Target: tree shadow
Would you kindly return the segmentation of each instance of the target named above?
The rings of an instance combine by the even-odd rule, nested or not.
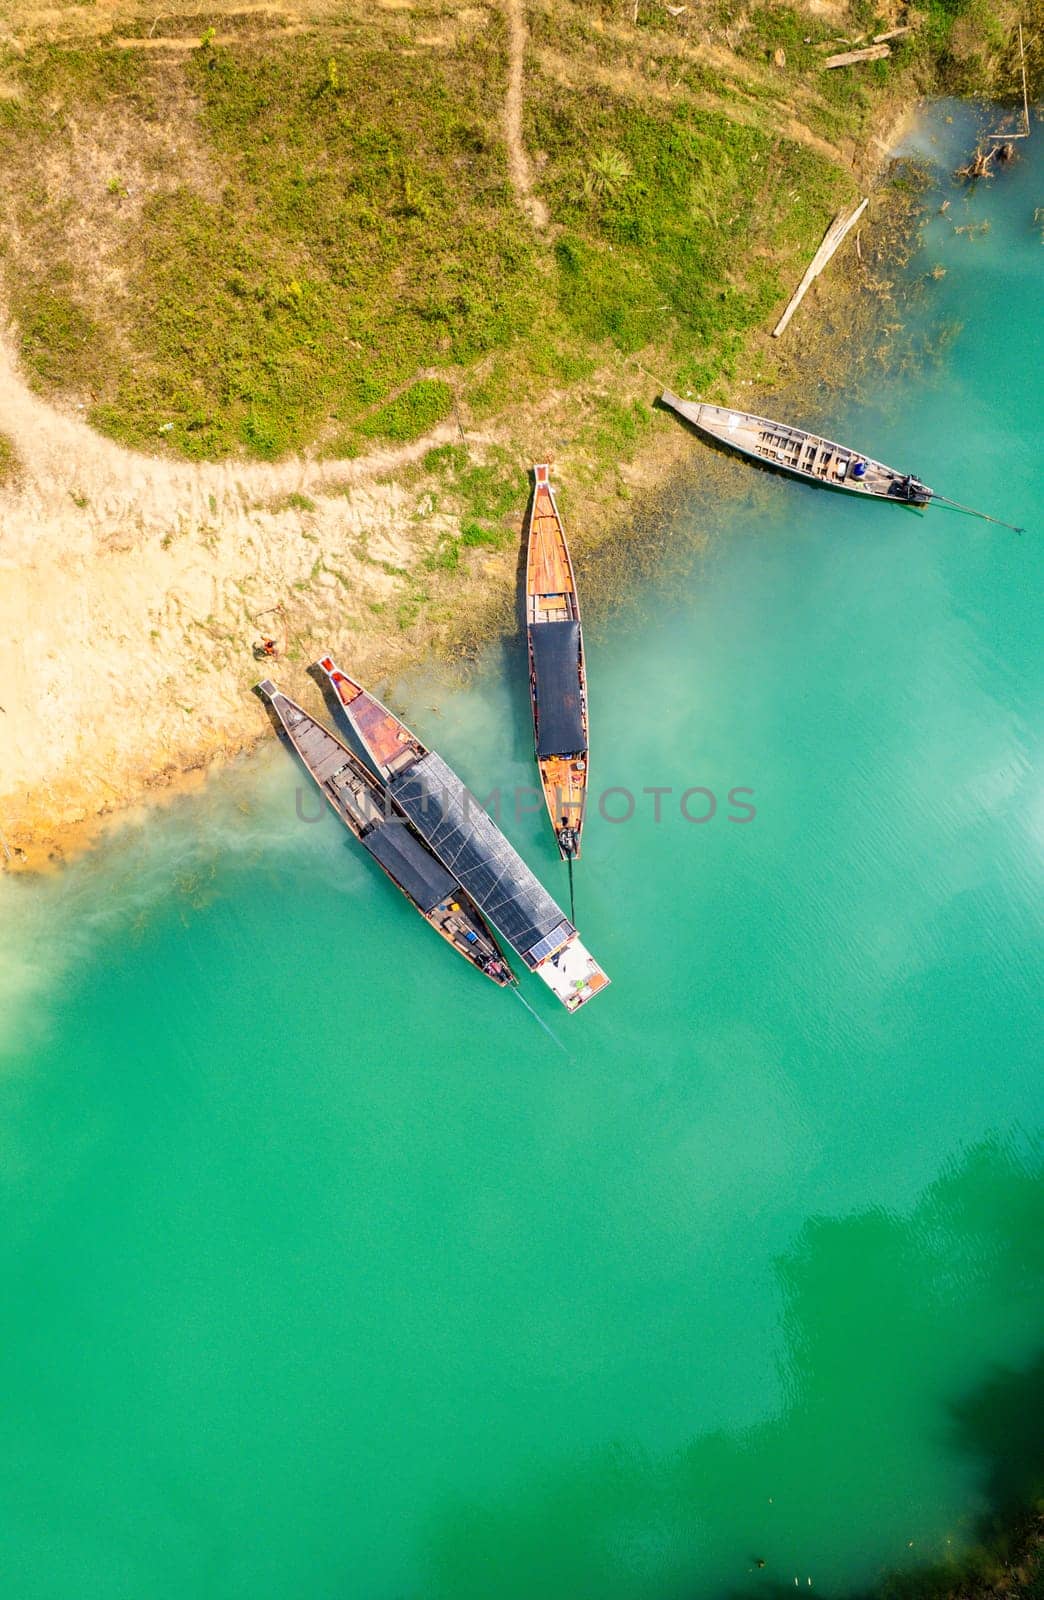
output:
[[[464,1500],[445,1506],[429,1532],[426,1595],[456,1600],[529,1600],[534,1595],[568,1595],[579,1600],[734,1600],[791,1595],[813,1575],[863,1566],[868,1581],[844,1589],[814,1578],[814,1591],[841,1600],[916,1600],[963,1594],[962,1583],[998,1582],[1025,1542],[1023,1508],[1031,1504],[1043,1459],[1036,1420],[1044,1414],[1044,1353],[1022,1367],[996,1368],[956,1401],[946,1395],[946,1356],[955,1347],[954,1371],[973,1369],[1004,1334],[1006,1313],[1016,1328],[1034,1312],[1035,1277],[1026,1258],[1044,1231],[1044,1199],[1038,1177],[999,1142],[980,1145],[932,1185],[906,1216],[874,1209],[839,1218],[810,1220],[775,1270],[783,1292],[785,1347],[780,1356],[784,1403],[777,1414],[740,1433],[698,1432],[679,1450],[660,1456],[620,1439],[567,1458],[554,1452],[500,1499]],[[918,1551],[945,1549],[932,1484],[940,1437],[969,1483],[970,1516],[959,1521],[962,1556],[888,1568],[888,1553],[916,1533]],[[555,1416],[553,1370],[539,1404]],[[677,1406],[693,1404],[682,1387]],[[911,1402],[924,1414],[911,1423]]]

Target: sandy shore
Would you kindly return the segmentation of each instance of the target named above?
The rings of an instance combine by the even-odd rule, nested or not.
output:
[[[19,461],[17,479],[0,490],[0,869],[38,871],[61,864],[135,806],[195,787],[209,771],[271,733],[270,723],[251,689],[269,672],[290,692],[306,698],[314,692],[305,668],[332,648],[373,682],[421,661],[437,636],[491,633],[511,615],[518,549],[473,551],[450,587],[425,577],[444,613],[450,605],[468,626],[434,622],[430,604],[412,627],[399,627],[396,608],[442,532],[456,532],[455,518],[435,510],[425,481],[401,481],[427,449],[459,436],[455,426],[442,428],[409,446],[349,461],[296,459],[272,465],[242,461],[199,465],[126,451],[33,393],[19,371],[9,336],[0,340],[0,431],[12,442]],[[663,425],[640,461],[622,472],[636,494],[668,477],[692,450],[683,432]],[[615,488],[592,500],[577,547],[623,521]],[[254,647],[266,633],[280,644],[278,662],[258,661]],[[521,468],[514,526],[520,531],[529,486]],[[481,459],[488,436],[467,434],[473,459]]]
[[[294,683],[323,638],[345,647],[364,672],[389,669],[408,651],[374,613],[396,583],[386,570],[406,566],[425,531],[410,525],[416,502],[387,477],[429,448],[434,439],[362,461],[195,465],[132,454],[101,438],[75,417],[53,409],[27,389],[6,340],[0,343],[0,428],[13,443],[20,463],[17,481],[0,492],[0,850],[7,867],[37,867],[92,837],[106,817],[253,743],[268,725],[250,690],[261,674],[251,647],[263,632],[290,637],[280,675]],[[286,604],[286,621],[269,607]]]

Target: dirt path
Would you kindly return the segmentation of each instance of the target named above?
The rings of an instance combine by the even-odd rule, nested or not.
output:
[[[249,690],[260,674],[251,647],[263,630],[257,617],[279,601],[287,602],[292,660],[280,666],[289,687],[304,688],[303,671],[321,640],[349,644],[353,661],[391,665],[408,644],[379,612],[396,604],[404,581],[399,575],[439,532],[439,517],[417,522],[415,498],[386,477],[456,431],[448,426],[409,446],[351,461],[195,464],[132,453],[97,435],[77,416],[54,409],[27,387],[6,340],[0,340],[0,430],[11,439],[22,466],[18,483],[0,491],[0,831],[12,856],[21,848],[32,863],[70,829],[142,795],[157,779],[206,762],[218,752],[236,750],[268,726]]]
[[[509,53],[508,84],[504,110],[505,130],[511,180],[522,207],[538,230],[545,230],[549,219],[546,205],[534,191],[532,171],[524,140],[523,121],[523,94],[525,53],[528,36],[523,0],[505,0]]]

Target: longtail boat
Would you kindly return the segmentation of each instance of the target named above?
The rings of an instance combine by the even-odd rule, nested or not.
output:
[[[578,938],[577,930],[532,873],[485,810],[438,753],[430,750],[383,704],[340,670],[328,655],[318,662],[364,752],[387,787],[394,803],[528,967],[541,978],[571,1013],[608,985],[610,980]]]
[[[803,479],[864,496],[878,497],[922,507],[938,496],[921,481],[847,447],[802,430],[757,415],[718,406],[684,401],[669,391],[664,391],[659,400],[699,431],[746,456]]]
[[[543,463],[533,467],[534,484],[527,531],[526,624],[537,766],[550,820],[563,859],[579,859],[588,779],[588,718],[586,676],[579,606],[573,569],[561,518],[549,479],[549,466]]]
[[[484,917],[459,882],[408,824],[402,821],[389,803],[387,791],[350,748],[267,679],[258,685],[258,692],[272,708],[299,757],[332,808],[390,880],[396,885],[429,925],[463,957],[500,987],[516,981]]]

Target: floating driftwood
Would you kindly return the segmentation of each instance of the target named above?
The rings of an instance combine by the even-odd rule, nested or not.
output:
[[[773,337],[780,337],[811,284],[828,263],[848,233],[863,214],[868,204],[868,198],[865,198],[835,217],[828,228],[821,244],[787,307],[773,331]]]
[[[830,70],[863,62],[882,59],[891,56],[890,46],[886,43],[876,43],[866,48],[850,51],[830,57],[823,64],[822,70]]]
[[[955,178],[969,181],[992,177],[991,164],[997,152],[997,147],[986,149],[978,145],[972,160],[957,169],[954,174]]]

